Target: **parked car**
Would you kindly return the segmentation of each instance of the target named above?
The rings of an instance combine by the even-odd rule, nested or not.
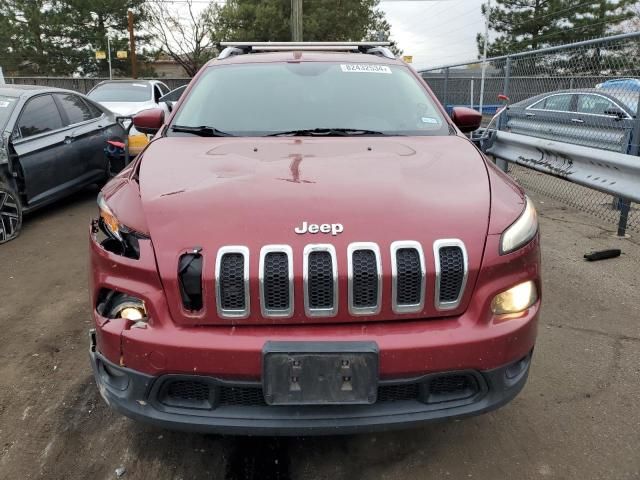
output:
[[[621,78],[617,79],[608,80],[595,86],[599,89],[610,90],[624,90],[640,92],[640,79],[636,78]]]
[[[638,97],[640,93],[625,91],[593,89],[567,90],[545,93],[508,106],[506,113],[506,129],[514,133],[624,153],[628,152],[632,143],[633,125],[637,115]]]
[[[104,154],[105,145],[109,139],[123,139],[125,130],[116,122],[114,114],[84,96],[72,91],[45,87],[18,85],[0,85],[0,243],[13,239],[19,234],[23,214],[58,199],[92,183],[105,181],[110,175],[111,167]]]
[[[420,76],[383,46],[372,43],[342,45],[234,44],[201,69],[168,119],[163,110],[147,110],[133,117],[137,130],[156,134],[141,156],[101,190],[90,237],[92,329],[90,357],[99,391],[109,406],[128,416],[165,427],[232,434],[331,434],[404,427],[438,419],[467,416],[493,410],[512,400],[525,385],[534,347],[540,303],[540,256],[536,211],[519,186],[487,160],[463,133],[478,129],[482,115],[465,107],[454,108],[451,119]]]
[[[155,108],[162,108],[169,114],[168,106],[160,99],[169,93],[170,89],[162,82],[158,80],[109,80],[101,82],[91,89],[86,96],[120,116],[131,116],[146,109]],[[129,133],[129,148],[131,155],[135,156],[145,147],[148,142],[147,136],[137,131],[134,126]]]

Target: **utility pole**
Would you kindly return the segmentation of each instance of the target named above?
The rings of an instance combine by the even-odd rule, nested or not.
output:
[[[484,37],[483,54],[483,58],[481,80],[480,93],[479,106],[479,110],[481,114],[483,113],[484,97],[485,86],[486,68],[486,64],[488,43],[489,23],[491,4],[491,0],[488,0],[487,7],[487,12],[485,20],[485,30]]]
[[[135,46],[134,25],[133,11],[128,11],[128,27],[130,43],[131,70],[131,74],[133,79],[137,79],[137,62]]]
[[[299,42],[303,41],[303,9],[302,0],[291,0],[291,19],[292,41]]]
[[[112,71],[111,52],[111,46],[110,39],[107,35],[107,51],[108,59],[109,75],[109,79],[112,80]]]

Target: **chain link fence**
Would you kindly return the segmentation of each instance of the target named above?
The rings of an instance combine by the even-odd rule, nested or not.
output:
[[[620,153],[638,157],[640,149],[640,31],[557,47],[486,59],[484,81],[482,77],[482,61],[444,66],[419,72],[448,110],[456,106],[466,106],[480,110],[481,104],[483,115],[493,115],[502,105],[497,95],[509,96],[509,107],[500,117],[498,128],[508,132]],[[522,185],[592,214],[609,223],[617,224],[620,234],[627,229],[640,232],[639,206],[624,199],[613,197],[550,175],[512,165],[510,170]]]
[[[508,173],[526,190],[534,192],[559,201],[578,210],[583,211],[599,219],[605,223],[614,226],[619,223],[621,211],[623,206],[619,199],[598,191],[515,164],[510,164]],[[640,233],[640,204],[632,203],[629,207],[627,226],[628,232]]]

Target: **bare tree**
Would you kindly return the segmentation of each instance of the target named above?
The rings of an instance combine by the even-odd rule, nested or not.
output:
[[[209,18],[206,11],[198,12],[194,5],[194,0],[185,0],[177,6],[163,0],[151,0],[147,2],[146,12],[148,20],[146,28],[159,44],[161,50],[182,66],[189,76],[194,76],[197,72],[215,53],[215,44],[210,35]]]

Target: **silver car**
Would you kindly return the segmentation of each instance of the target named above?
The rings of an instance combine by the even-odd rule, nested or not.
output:
[[[119,116],[132,116],[146,109],[162,108],[167,116],[169,112],[167,104],[159,100],[171,90],[164,83],[158,80],[111,80],[100,82],[86,96],[105,107]],[[148,137],[132,128],[129,134],[129,150],[132,155],[137,155],[148,142]]]
[[[509,106],[504,114],[507,130],[514,133],[623,153],[628,153],[632,142],[633,127],[638,111],[638,100],[640,93],[627,90],[582,89],[551,92],[527,99]]]

